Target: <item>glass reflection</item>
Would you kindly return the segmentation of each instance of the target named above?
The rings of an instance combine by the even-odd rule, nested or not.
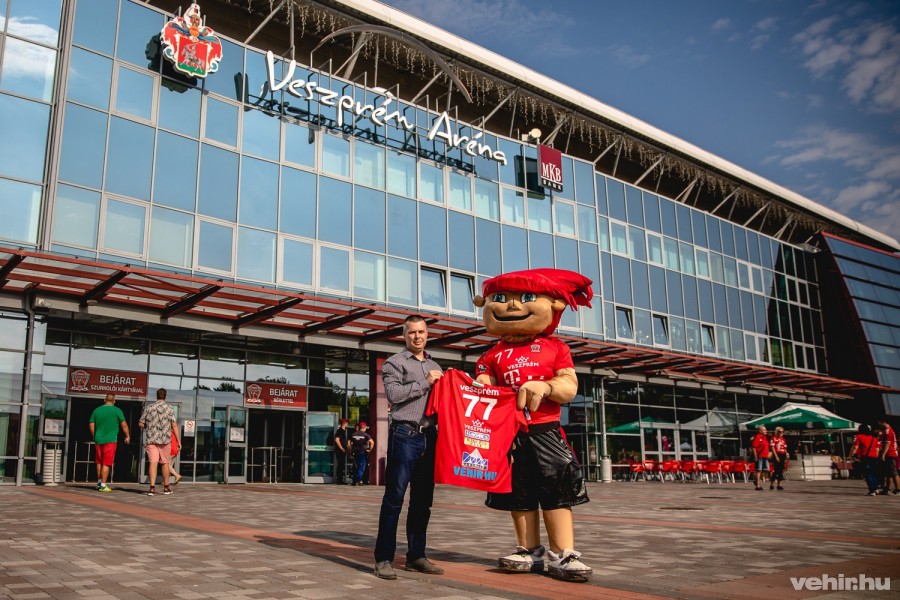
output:
[[[354,182],[363,185],[381,190],[385,189],[385,152],[384,148],[363,142],[357,139],[354,145]]]
[[[248,228],[240,227],[238,233],[237,277],[259,280],[267,282],[274,282],[275,272],[275,247],[276,239],[275,234]]]
[[[40,182],[43,178],[43,174],[49,122],[49,106],[44,104],[0,94],[0,169],[0,174]]]
[[[66,111],[64,123],[59,172],[59,179],[99,189],[102,187],[102,178],[107,132],[107,114],[79,106],[72,103],[66,103]]]
[[[151,224],[149,257],[151,261],[186,267],[192,266],[194,221],[193,215],[153,206]]]
[[[348,178],[350,175],[350,140],[341,136],[326,134],[322,136],[322,171],[328,173]]]
[[[230,227],[206,221],[200,221],[199,238],[198,267],[230,272],[232,268],[232,243],[233,231]]]
[[[0,74],[0,89],[11,91],[18,94],[31,97],[45,101],[50,101],[52,97],[55,69],[56,52],[27,42],[6,37],[6,42]]]
[[[236,220],[237,200],[238,154],[209,145],[202,144],[198,212],[206,215],[223,219],[232,222]]]
[[[441,308],[446,308],[446,297],[444,283],[444,276],[443,272],[426,269],[422,269],[421,274],[422,295],[421,304]]]
[[[238,120],[239,108],[235,105],[218,100],[211,97],[206,97],[205,137],[233,147],[237,146],[238,134]]]
[[[14,35],[49,46],[56,46],[59,35],[61,0],[45,0],[38,2],[31,0],[9,0],[9,19],[7,23],[7,32]]]
[[[70,56],[69,73],[67,83],[67,98],[82,103],[105,110],[109,108],[109,103],[112,73],[112,60],[78,48],[73,48]]]
[[[471,191],[472,183],[472,179],[464,174],[451,170],[448,177],[449,181],[449,200],[451,207],[467,211],[472,211],[472,195]]]
[[[309,172],[283,167],[282,172],[280,214],[280,231],[315,239],[316,221],[316,176]]]
[[[379,301],[384,301],[385,295],[385,260],[384,256],[362,252],[354,252],[354,283],[353,292],[354,296]]]
[[[114,49],[116,29],[117,8],[118,0],[94,0],[90,2],[82,2],[77,5],[74,27],[73,42],[78,45],[84,46],[111,56]]]
[[[121,5],[118,33],[117,58],[143,68],[149,68],[151,64],[146,55],[146,47],[154,36],[158,36],[165,23],[163,15],[146,7],[132,2],[124,1]]]
[[[450,262],[451,267],[467,271],[475,272],[475,243],[474,218],[470,215],[449,211],[449,239],[453,242],[449,244]]]
[[[111,199],[106,203],[104,234],[104,249],[125,252],[139,255],[143,254],[144,235],[146,214],[146,210],[143,206]]]
[[[41,203],[41,189],[37,186],[4,179],[0,179],[0,214],[4,215],[0,223],[0,238],[34,245],[37,241],[37,234]]]
[[[444,200],[443,170],[435,165],[424,163],[420,163],[420,174],[419,197],[425,200],[441,203],[445,202]]]
[[[198,142],[183,137],[160,131],[158,135],[153,195],[155,203],[191,211],[195,211],[197,184],[196,176],[199,147]]]
[[[419,255],[421,261],[441,265],[447,265],[447,233],[446,210],[436,206],[422,204],[419,211]]]
[[[117,117],[111,118],[105,179],[105,189],[110,192],[149,201],[151,184],[155,132],[152,128]]]
[[[180,84],[171,83],[171,80],[163,79],[159,88],[159,115],[158,119],[160,127],[195,137],[199,136],[201,103],[202,96],[200,90],[196,88],[187,88]]]
[[[241,162],[241,173],[239,211],[239,221],[243,224],[275,230],[277,224],[278,200],[278,165],[276,164],[244,156]]]
[[[503,269],[507,272],[528,269],[527,233],[525,229],[504,225],[502,230]]]
[[[313,244],[297,240],[288,239],[284,239],[283,246],[283,258],[282,277],[285,282],[311,287],[313,284]]]
[[[392,195],[388,197],[388,254],[414,259],[418,258],[417,232],[417,202]]]
[[[126,113],[145,120],[151,120],[153,112],[153,100],[155,83],[152,77],[120,65],[117,71],[116,111]]]
[[[352,203],[351,196],[352,187],[349,183],[326,177],[320,177],[319,184],[319,195],[323,198],[328,198],[327,202],[320,203],[318,218],[318,239],[348,246],[351,245],[352,236],[351,207]]]
[[[280,120],[274,115],[258,110],[244,110],[242,134],[242,152],[277,161],[280,154]]]
[[[357,186],[354,193],[354,247],[380,252],[385,252],[385,194],[368,188]]]
[[[319,283],[319,287],[349,293],[349,251],[323,246],[320,248]]]
[[[416,263],[409,261],[392,258],[388,260],[388,302],[397,303],[408,305],[416,305],[418,302],[418,291],[417,278],[418,268]]]
[[[315,167],[315,150],[316,130],[296,123],[287,123],[284,129],[285,136],[284,149],[284,160],[310,167]]]
[[[96,247],[100,202],[100,193],[64,185],[59,185],[54,205],[53,234],[52,238],[54,242],[93,248]]]
[[[497,184],[476,177],[475,182],[475,211],[477,216],[495,220],[500,220],[499,195],[499,189]]]
[[[393,152],[388,154],[387,177],[387,188],[390,193],[410,197],[416,197],[416,162],[415,157],[406,154]]]

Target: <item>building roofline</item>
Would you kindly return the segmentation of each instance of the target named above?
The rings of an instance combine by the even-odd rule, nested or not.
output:
[[[552,95],[581,109],[586,113],[607,121],[685,156],[697,162],[772,195],[799,209],[833,222],[862,236],[900,252],[900,243],[892,237],[869,227],[752,172],[596,99],[586,94],[449,32],[394,8],[373,0],[329,0],[334,4],[342,5],[348,10],[363,14],[436,44],[451,55],[464,57],[494,71],[502,73],[535,89],[553,89]]]

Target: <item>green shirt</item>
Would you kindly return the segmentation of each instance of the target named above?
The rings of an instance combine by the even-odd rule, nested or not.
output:
[[[115,443],[118,438],[119,424],[125,421],[124,413],[119,408],[112,404],[104,404],[94,410],[90,418],[90,422],[95,424],[94,442],[98,444]]]

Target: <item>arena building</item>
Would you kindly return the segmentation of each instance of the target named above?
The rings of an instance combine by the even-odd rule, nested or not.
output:
[[[106,392],[114,392],[134,431],[143,401],[165,386],[186,440],[179,471],[191,482],[330,481],[335,477],[329,436],[341,416],[372,423],[375,440],[385,439],[388,415],[379,377],[382,360],[402,347],[402,322],[411,313],[428,318],[431,351],[443,365],[469,369],[490,344],[471,299],[483,280],[501,272],[536,267],[570,268],[595,280],[594,308],[564,315],[559,333],[572,346],[581,392],[563,412],[564,426],[590,477],[599,477],[602,456],[690,459],[741,456],[748,441],[739,424],[793,401],[816,404],[855,420],[900,414],[900,245],[891,238],[538,73],[387,6],[368,0],[205,0],[199,8],[168,0],[0,0],[0,415],[0,482],[15,484],[91,479],[92,470],[87,418]],[[136,446],[118,452],[114,481],[145,479],[143,452]]]

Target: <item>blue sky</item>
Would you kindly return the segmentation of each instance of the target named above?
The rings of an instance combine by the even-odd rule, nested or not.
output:
[[[388,4],[564,83],[614,107],[880,231],[900,239],[900,2],[888,0],[839,1],[767,0],[614,1],[594,0],[381,0]]]

